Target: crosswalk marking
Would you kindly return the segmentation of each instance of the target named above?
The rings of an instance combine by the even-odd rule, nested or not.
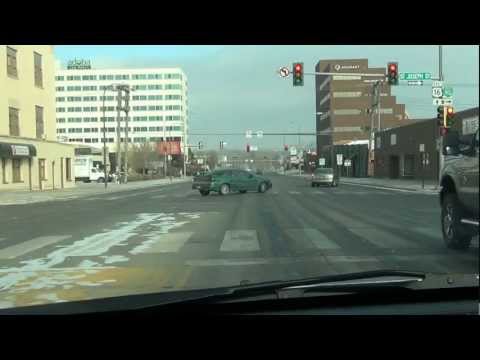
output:
[[[321,249],[339,249],[340,247],[338,244],[331,240],[324,234],[318,230],[313,228],[305,228],[301,229],[290,229],[286,231],[291,238],[301,240],[305,239],[311,242],[316,248]]]
[[[314,191],[314,194],[317,194],[322,195],[326,193],[324,191],[320,191],[316,190],[318,191]]]
[[[292,195],[296,195],[301,194],[300,192],[296,191],[289,191],[288,193]]]
[[[66,239],[71,237],[71,235],[60,235],[56,236],[43,236],[34,238],[29,240],[0,250],[0,259],[11,259],[28,253],[58,242]]]
[[[190,238],[193,234],[193,232],[174,232],[170,233],[159,235],[154,239],[152,239],[151,243],[135,253],[145,253],[149,254],[154,253],[167,253],[178,252],[183,246]]]
[[[376,228],[370,227],[356,227],[352,228],[348,228],[348,230],[355,234],[359,236],[378,247],[385,248],[395,249],[396,248],[419,248],[418,244],[397,236],[390,232],[384,231]]]
[[[227,230],[225,233],[223,242],[221,243],[220,251],[257,251],[260,249],[256,230]]]

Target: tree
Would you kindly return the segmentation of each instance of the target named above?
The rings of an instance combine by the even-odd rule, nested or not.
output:
[[[209,168],[213,170],[216,166],[218,162],[218,156],[216,152],[217,151],[209,151],[207,154],[207,159],[206,161]]]
[[[138,173],[142,173],[144,176],[150,167],[150,163],[154,161],[158,160],[158,155],[156,151],[155,146],[150,143],[146,142],[138,145],[132,145],[129,149],[128,156],[129,168],[133,169]]]

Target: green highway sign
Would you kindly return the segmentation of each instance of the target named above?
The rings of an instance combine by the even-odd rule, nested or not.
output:
[[[453,96],[453,87],[447,86],[446,85],[443,89],[443,97],[446,98],[452,98]]]
[[[432,76],[431,73],[400,73],[400,80],[405,80],[409,81],[416,80],[430,80]]]

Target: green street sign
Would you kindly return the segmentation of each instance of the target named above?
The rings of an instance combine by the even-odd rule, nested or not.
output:
[[[453,87],[447,86],[449,87],[444,87],[443,90],[443,97],[446,98],[452,98],[453,96]]]
[[[431,73],[400,73],[400,80],[405,80],[409,81],[416,80],[430,80],[431,78]]]

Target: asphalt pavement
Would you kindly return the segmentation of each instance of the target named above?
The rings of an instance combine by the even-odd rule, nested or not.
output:
[[[393,191],[342,184],[336,188],[311,186],[304,178],[272,175],[273,188],[264,194],[256,193],[202,196],[187,183],[146,187],[118,193],[97,194],[71,200],[0,206],[0,308],[16,306],[163,291],[233,285],[381,269],[396,269],[427,272],[456,273],[478,273],[478,236],[467,251],[448,250],[443,244],[440,227],[440,208],[437,194]]]

